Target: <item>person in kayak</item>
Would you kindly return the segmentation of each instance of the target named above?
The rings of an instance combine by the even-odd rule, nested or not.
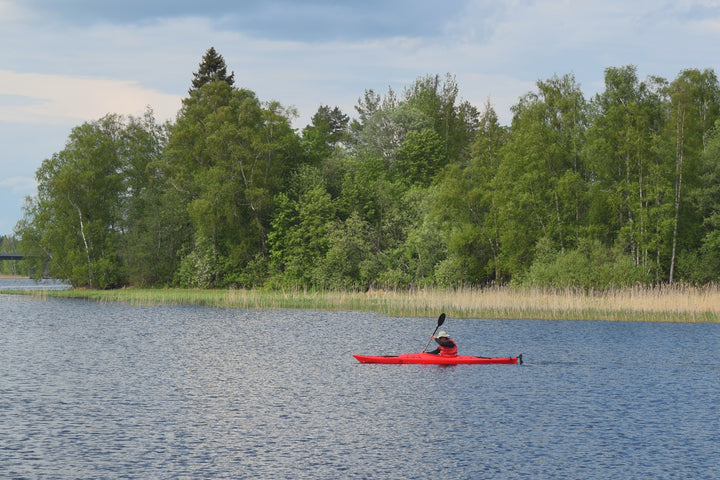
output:
[[[449,336],[446,332],[440,331],[437,336],[433,335],[432,339],[433,337],[438,345],[438,348],[432,351],[426,352],[431,354],[445,356],[457,356],[457,346],[453,340]]]

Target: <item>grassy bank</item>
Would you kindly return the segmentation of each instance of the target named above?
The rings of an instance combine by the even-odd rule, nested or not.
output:
[[[406,292],[396,291],[345,292],[337,291],[275,291],[253,290],[137,289],[133,288],[107,291],[87,290],[40,291],[23,293],[40,296],[76,297],[105,302],[122,302],[134,305],[172,304],[209,306],[228,308],[257,308],[261,309],[292,308],[328,310],[349,310],[372,311],[393,316],[410,316],[435,317],[442,311],[455,318],[519,318],[585,320],[707,322],[720,322],[720,289],[716,286],[701,288],[682,286],[666,286],[657,288],[642,288],[622,289],[605,292],[584,292],[572,290],[557,290],[500,288],[444,290],[436,289]]]

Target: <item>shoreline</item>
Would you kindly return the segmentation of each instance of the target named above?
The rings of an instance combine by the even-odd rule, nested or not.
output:
[[[598,292],[587,292],[570,289],[560,290],[504,287],[468,288],[451,290],[431,289],[412,291],[371,290],[367,292],[286,290],[253,290],[231,289],[206,290],[173,288],[159,289],[129,288],[114,290],[40,290],[14,291],[11,293],[48,297],[82,298],[103,303],[116,302],[139,306],[167,304],[205,306],[223,308],[339,310],[371,311],[390,316],[417,317],[436,317],[441,311],[454,318],[576,320],[632,321],[703,323],[720,323],[720,291],[718,287],[663,286],[651,288],[638,287]]]

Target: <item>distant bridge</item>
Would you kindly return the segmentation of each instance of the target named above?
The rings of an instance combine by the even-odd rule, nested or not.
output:
[[[25,257],[21,254],[17,253],[0,253],[0,260],[23,260],[24,258]]]

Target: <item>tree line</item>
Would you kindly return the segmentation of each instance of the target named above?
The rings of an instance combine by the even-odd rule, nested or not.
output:
[[[83,287],[153,286],[307,288],[403,288],[518,284],[599,289],[639,284],[712,283],[720,274],[720,86],[713,70],[684,69],[672,82],[655,76],[640,80],[634,65],[606,68],[604,91],[587,100],[571,74],[541,80],[512,107],[512,124],[503,127],[489,101],[481,110],[462,99],[454,76],[425,75],[399,92],[366,90],[357,102],[355,119],[335,107],[320,106],[308,125],[299,132],[291,126],[298,113],[274,101],[260,101],[254,92],[236,86],[222,56],[211,47],[204,55],[175,120],[160,126],[149,108],[143,117],[112,115],[74,127],[63,150],[45,160],[37,171],[38,194],[27,201],[15,231],[24,253],[47,266],[51,275]]]

